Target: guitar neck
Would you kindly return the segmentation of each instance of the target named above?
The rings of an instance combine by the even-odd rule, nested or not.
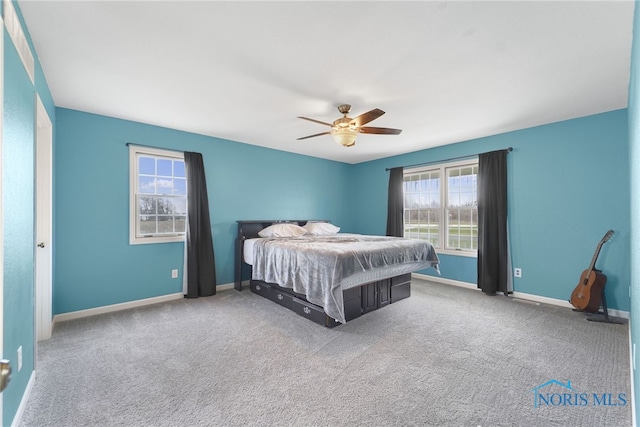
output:
[[[597,259],[601,250],[601,249],[603,242],[601,242],[598,246],[595,252],[589,267],[588,270],[590,271],[594,270]]]
[[[606,243],[610,238],[613,234],[613,230],[609,230],[601,240],[598,244],[596,250],[589,266],[588,271],[590,271],[594,270],[596,262],[602,247],[604,243]]]

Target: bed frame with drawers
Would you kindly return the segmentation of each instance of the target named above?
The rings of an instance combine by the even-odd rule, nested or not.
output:
[[[360,286],[347,289],[343,291],[345,320],[349,321],[390,304],[409,297],[411,293],[411,273],[365,284]],[[296,293],[291,289],[282,287],[277,284],[254,280],[250,280],[250,290],[255,293],[293,311],[298,314],[326,327],[331,328],[341,323],[326,314],[321,306],[308,302],[303,294]],[[243,257],[244,240],[259,237],[258,232],[272,224],[281,223],[293,223],[302,226],[310,220],[239,220],[238,225],[238,232],[236,240],[235,261],[235,279],[234,288],[241,292],[243,275],[250,266],[244,262]]]

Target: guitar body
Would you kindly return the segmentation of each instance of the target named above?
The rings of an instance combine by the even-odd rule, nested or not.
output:
[[[610,239],[613,234],[613,230],[609,230],[598,244],[596,250],[589,266],[582,274],[578,284],[572,293],[569,302],[577,309],[587,312],[594,313],[598,311],[602,301],[602,294],[606,281],[606,276],[599,270],[595,269],[596,261],[601,249],[602,245]]]
[[[572,293],[570,303],[576,308],[583,311],[593,313],[597,312],[601,304],[601,295],[606,283],[606,276],[597,270],[585,270],[580,277],[580,281]]]

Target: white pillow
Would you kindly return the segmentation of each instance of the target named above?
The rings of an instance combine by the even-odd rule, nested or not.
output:
[[[296,224],[288,223],[277,223],[279,224],[274,224],[265,228],[258,233],[259,236],[264,238],[269,237],[294,237],[301,236],[307,233],[307,230],[301,227]]]
[[[303,227],[307,232],[308,235],[320,235],[335,234],[339,232],[341,228],[332,224],[324,222],[310,222],[303,226]]]

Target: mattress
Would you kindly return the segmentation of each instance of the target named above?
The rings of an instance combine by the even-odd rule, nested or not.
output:
[[[243,245],[243,258],[244,262],[250,265],[253,265],[254,259],[254,247],[257,241],[263,240],[261,238],[254,238],[250,239],[245,239]],[[354,236],[358,236],[358,234],[346,233],[339,233],[335,236],[348,236],[346,237]]]
[[[343,279],[342,284],[343,289],[346,289],[364,284],[405,274],[432,267],[438,270],[438,266],[429,261],[417,261],[396,265],[389,265],[369,270],[363,270]],[[244,240],[243,255],[244,262],[253,266],[254,260],[254,245],[262,238],[255,238]]]

